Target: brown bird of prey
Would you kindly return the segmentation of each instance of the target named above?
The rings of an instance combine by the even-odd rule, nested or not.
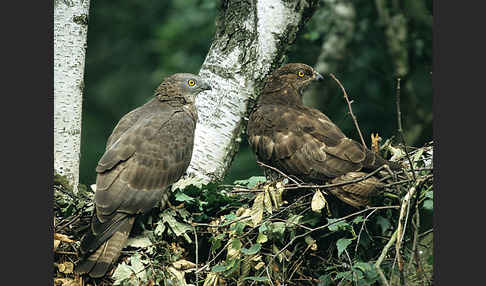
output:
[[[94,200],[95,208],[88,233],[82,239],[80,249],[82,260],[75,269],[78,274],[88,273],[92,277],[98,278],[104,276],[112,264],[116,262],[132,228],[136,216],[151,210],[159,201],[164,208],[169,196],[169,187],[181,177],[190,163],[192,155],[195,129],[197,120],[197,113],[194,102],[197,94],[212,87],[197,75],[185,73],[179,73],[166,78],[155,91],[155,97],[142,106],[123,116],[108,139],[105,152],[99,161],[97,167],[96,191]]]
[[[385,164],[389,165],[391,169],[399,168],[397,163],[387,161],[375,153],[365,148],[357,142],[348,138],[327,116],[316,109],[304,106],[302,98],[302,92],[312,81],[324,78],[308,65],[297,63],[292,63],[283,66],[273,72],[267,79],[263,90],[250,116],[247,131],[250,145],[256,154],[258,160],[281,171],[287,175],[292,175],[308,182],[328,182],[337,183],[357,179]],[[343,201],[355,207],[367,205],[371,196],[383,185],[374,176],[357,183],[333,188],[329,191]]]

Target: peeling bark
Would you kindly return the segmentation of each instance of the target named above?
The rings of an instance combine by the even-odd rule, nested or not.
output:
[[[68,0],[59,0],[54,2],[54,168],[55,172],[66,176],[76,193],[79,180],[79,170],[81,127],[82,95],[84,86],[83,82],[89,10],[89,0],[74,1]]]
[[[313,14],[318,4],[317,0],[295,1],[272,1],[260,0],[244,1],[228,0],[223,2],[220,16],[217,21],[217,29],[215,37],[199,74],[211,82],[214,89],[198,96],[196,103],[199,119],[195,133],[195,142],[192,161],[187,172],[190,177],[195,177],[203,182],[218,181],[223,179],[238,149],[242,134],[246,128],[247,116],[262,87],[265,77],[283,62],[284,55],[289,47],[294,41],[297,33],[304,24]]]

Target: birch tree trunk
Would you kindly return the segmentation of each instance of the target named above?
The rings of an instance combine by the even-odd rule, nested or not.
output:
[[[246,128],[247,116],[262,87],[265,77],[283,62],[285,52],[294,41],[299,30],[312,15],[318,4],[317,0],[286,1],[282,0],[269,1],[265,0],[242,1],[229,0],[223,2],[220,16],[217,20],[217,29],[215,37],[199,74],[211,82],[213,89],[199,96],[196,102],[199,118],[195,133],[195,142],[192,160],[187,172],[189,177],[193,176],[203,182],[218,181],[223,179],[238,149],[242,134]]]
[[[55,0],[54,5],[54,171],[67,177],[76,193],[79,180],[79,171],[81,127],[82,96],[84,85],[83,81],[85,61],[89,8],[89,0]]]

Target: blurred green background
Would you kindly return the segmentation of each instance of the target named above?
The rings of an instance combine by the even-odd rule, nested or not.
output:
[[[214,0],[144,1],[127,0],[118,2],[114,5],[109,1],[91,1],[85,72],[85,86],[83,102],[80,183],[88,185],[93,184],[96,178],[95,167],[105,148],[106,141],[119,119],[129,111],[143,104],[151,98],[154,90],[166,75],[178,72],[198,73],[208,51],[215,31],[215,21],[221,1]],[[342,58],[330,65],[331,70],[344,86],[350,99],[354,100],[352,107],[368,147],[370,143],[370,133],[378,132],[383,139],[397,135],[396,92],[396,69],[394,64],[399,56],[390,52],[387,43],[386,25],[382,25],[376,3],[383,2],[390,16],[399,15],[404,21],[406,39],[401,46],[405,54],[406,73],[401,76],[401,108],[403,127],[408,145],[420,146],[432,139],[432,1],[415,0],[401,1],[373,1],[365,0],[349,1],[354,4],[355,16],[352,20],[353,29],[340,31],[340,21],[337,14],[330,12],[328,5],[334,1],[321,1],[321,6],[301,32],[287,54],[286,62],[302,62],[312,66],[316,65],[322,50],[321,45],[334,33],[348,37],[345,48],[338,51]],[[359,139],[340,89],[334,80],[328,78],[324,82],[316,83],[305,93],[304,102],[319,109],[327,115],[352,139]],[[237,155],[225,179],[227,183],[262,173],[244,137]]]

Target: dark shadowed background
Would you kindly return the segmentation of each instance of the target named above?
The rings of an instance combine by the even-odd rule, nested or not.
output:
[[[212,41],[220,1],[214,0],[156,1],[142,1],[131,0],[118,2],[114,5],[108,1],[92,1],[90,8],[83,105],[80,183],[88,185],[95,183],[95,167],[105,148],[106,141],[118,121],[124,114],[148,101],[163,78],[173,73],[182,72],[198,73]],[[386,27],[381,24],[375,1],[359,0],[353,1],[355,10],[354,29],[342,57],[332,72],[341,81],[353,103],[352,107],[366,142],[370,146],[370,133],[379,133],[382,138],[387,139],[397,135],[396,86],[395,59],[387,46]],[[403,46],[407,58],[408,72],[401,78],[401,108],[403,127],[407,144],[418,147],[432,140],[432,1],[410,0],[403,3],[388,0],[387,7],[390,15],[403,14],[406,28],[406,40]],[[321,51],[322,43],[328,40],[328,32],[335,23],[324,2],[301,32],[287,54],[286,62],[301,62],[315,67]],[[304,95],[304,102],[317,108],[327,115],[350,137],[359,141],[359,137],[350,116],[341,90],[333,79],[327,77],[325,81],[317,83]],[[244,137],[237,155],[225,179],[228,183],[262,173]]]

